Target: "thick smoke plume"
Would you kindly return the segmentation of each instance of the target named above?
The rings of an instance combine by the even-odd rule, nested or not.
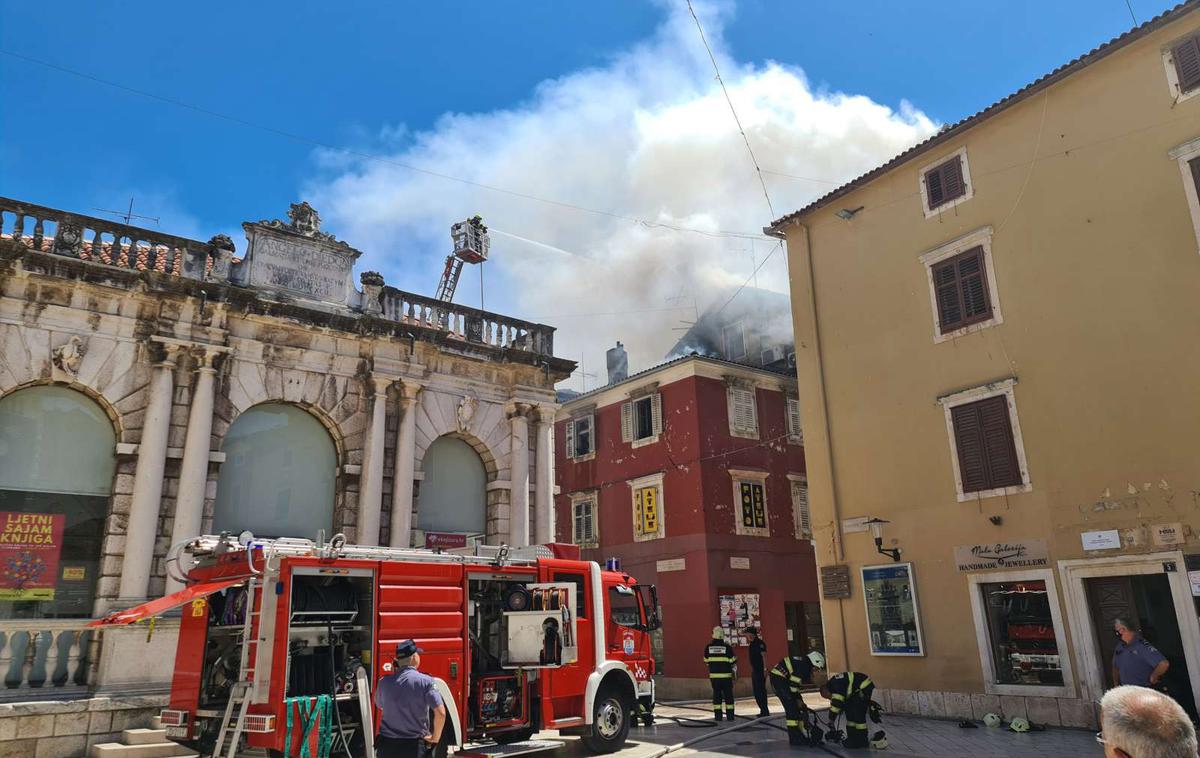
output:
[[[557,354],[585,362],[588,388],[604,382],[604,350],[621,340],[629,351],[631,372],[658,363],[684,332],[679,328],[714,301],[719,305],[775,247],[775,240],[722,235],[727,231],[754,234],[771,219],[755,173],[684,3],[672,3],[655,34],[605,64],[541,83],[524,103],[498,112],[444,114],[429,131],[411,134],[400,124],[380,127],[381,149],[393,160],[560,203],[545,203],[424,174],[379,161],[349,162],[334,154],[318,155],[320,170],[307,192],[340,236],[366,251],[362,265],[382,271],[390,285],[432,295],[449,245],[449,224],[480,212],[493,231],[492,259],[483,266],[483,296],[486,309],[558,326]],[[897,112],[865,97],[815,90],[799,69],[772,62],[758,64],[734,60],[725,51],[721,32],[731,8],[700,7],[701,18],[743,125],[764,170],[837,182],[857,175],[936,131],[935,123],[905,102]],[[776,213],[791,211],[834,185],[766,175]],[[758,273],[756,286],[786,293],[785,257],[780,249]],[[465,270],[456,301],[478,306],[481,286],[478,268]],[[584,377],[577,376],[563,386],[582,388]],[[570,205],[604,211],[613,215],[583,212]],[[637,217],[653,224],[634,223],[617,216]],[[675,231],[670,226],[688,227],[704,233]]]

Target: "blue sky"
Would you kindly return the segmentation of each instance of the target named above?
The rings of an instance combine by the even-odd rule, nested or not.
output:
[[[150,2],[39,4],[5,1],[0,8],[0,48],[284,131],[588,208],[704,229],[757,230],[769,216],[683,2],[614,2],[340,3],[336,11],[316,2],[186,5]],[[0,194],[81,212],[123,206],[131,196],[168,231],[204,238],[223,230],[243,246],[240,221],[281,216],[290,202],[306,196],[324,213],[328,229],[366,251],[365,261],[398,286],[431,295],[451,222],[478,211],[503,232],[488,270],[487,307],[556,324],[567,355],[593,355],[617,338],[633,343],[635,367],[673,341],[680,313],[656,314],[742,281],[771,243],[661,232],[416,175],[388,164],[365,162],[0,54]],[[945,121],[956,121],[1132,26],[1124,0],[821,3],[744,0],[698,8],[764,168],[837,182],[873,166]],[[771,176],[768,186],[780,214],[833,185]],[[1167,1],[1131,0],[1140,22],[1171,6]],[[783,289],[782,259],[760,272]],[[478,305],[478,284],[460,300]],[[655,285],[625,283],[629,276],[654,279]],[[628,272],[608,282],[610,268]]]

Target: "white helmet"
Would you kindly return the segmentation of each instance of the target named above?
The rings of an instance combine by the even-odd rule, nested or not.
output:
[[[984,724],[989,727],[998,727],[1002,725],[1002,719],[998,714],[992,713],[987,713],[983,718]]]
[[[1022,717],[1014,717],[1010,723],[1009,728],[1014,732],[1022,733],[1030,731],[1031,726],[1029,721]]]
[[[807,656],[809,660],[815,668],[824,669],[826,665],[826,660],[823,654],[818,651],[811,651]]]
[[[714,626],[712,630],[712,639],[724,639],[724,631],[723,627],[719,626]]]

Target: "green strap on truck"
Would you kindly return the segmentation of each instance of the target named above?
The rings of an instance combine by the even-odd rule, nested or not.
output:
[[[332,719],[333,700],[328,694],[314,697],[302,697],[286,698],[285,703],[287,716],[286,721],[285,749],[289,755],[292,748],[294,724],[294,718],[297,714],[301,718],[300,745],[299,758],[329,758],[333,740]],[[318,730],[317,748],[318,756],[312,756],[308,740],[315,726]]]

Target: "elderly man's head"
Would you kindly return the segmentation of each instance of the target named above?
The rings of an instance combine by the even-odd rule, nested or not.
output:
[[[1135,686],[1120,686],[1107,691],[1101,702],[1101,736],[1107,758],[1195,758],[1197,751],[1197,740],[1194,728],[1188,716],[1181,706],[1168,696],[1151,689]]]
[[[1138,628],[1135,624],[1123,618],[1115,618],[1113,624],[1115,633],[1124,643],[1128,645],[1133,643],[1137,636]]]

